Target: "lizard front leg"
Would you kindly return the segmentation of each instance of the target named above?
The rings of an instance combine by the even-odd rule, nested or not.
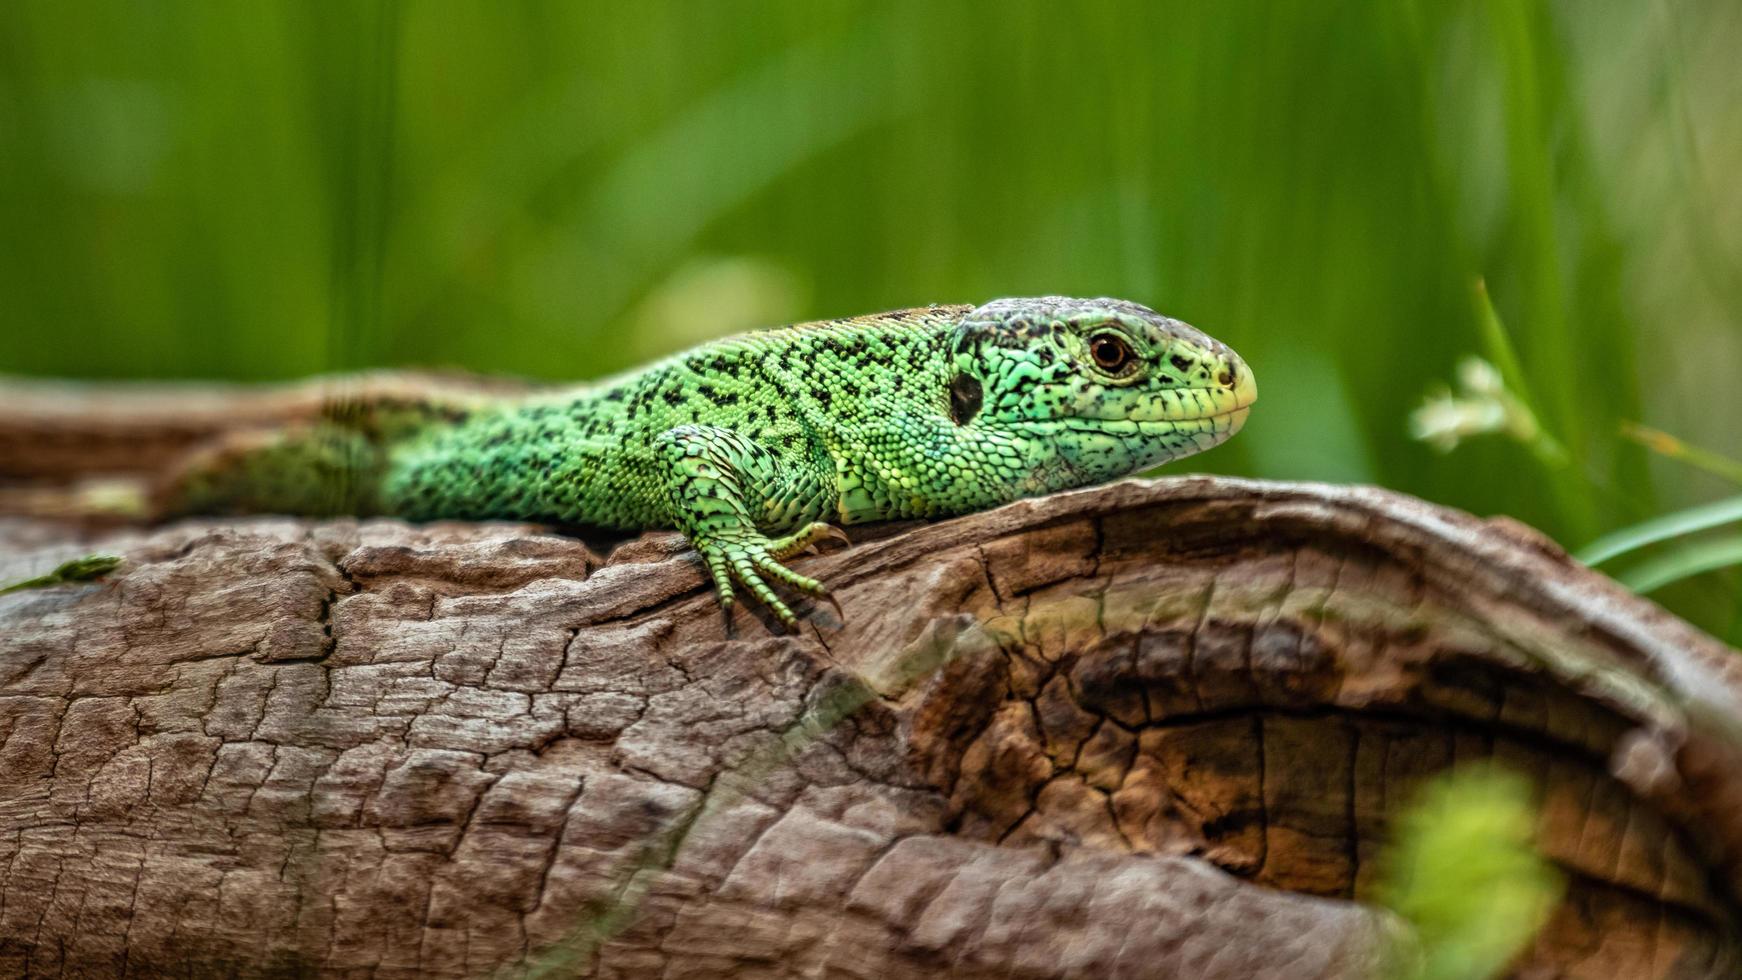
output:
[[[770,538],[760,529],[758,517],[788,525],[823,512],[822,481],[731,429],[688,424],[661,433],[654,442],[667,465],[665,485],[669,521],[692,541],[712,578],[722,607],[729,612],[735,600],[734,579],[747,589],[787,626],[795,626],[798,619],[767,583],[770,578],[817,597],[828,594],[822,584],[787,568],[780,563],[825,538],[845,539],[841,532],[826,523],[814,520],[783,536]]]

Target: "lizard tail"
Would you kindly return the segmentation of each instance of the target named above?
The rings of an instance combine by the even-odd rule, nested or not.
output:
[[[482,379],[385,373],[259,387],[171,384],[122,386],[8,379],[0,382],[0,514],[45,517],[96,524],[133,523],[194,514],[286,513],[310,516],[375,512],[386,451],[431,424],[452,424],[481,406],[521,392],[524,386]]]
[[[296,426],[228,432],[182,455],[166,472],[81,476],[69,482],[0,483],[0,515],[47,519],[97,527],[164,520],[183,516],[279,513],[303,516],[326,516],[374,513],[383,452],[364,435],[334,425]]]
[[[188,456],[151,490],[147,506],[150,518],[162,520],[179,516],[270,513],[309,516],[366,515],[377,512],[384,455],[380,445],[361,432],[328,422],[232,433]]]

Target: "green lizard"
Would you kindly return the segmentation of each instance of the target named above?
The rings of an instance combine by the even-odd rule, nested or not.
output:
[[[1187,325],[1129,301],[1048,297],[913,309],[766,331],[709,343],[634,373],[591,386],[480,404],[350,406],[319,423],[209,450],[185,466],[159,497],[160,514],[259,512],[387,514],[412,519],[511,519],[627,530],[674,527],[689,537],[728,612],[741,586],[790,627],[797,618],[772,585],[822,597],[825,587],[782,563],[826,538],[843,536],[830,525],[962,514],[1061,489],[1101,482],[1210,448],[1238,432],[1257,393],[1252,373],[1231,349]]]

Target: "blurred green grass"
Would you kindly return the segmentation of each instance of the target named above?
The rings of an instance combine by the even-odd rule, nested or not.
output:
[[[70,376],[264,379],[409,363],[570,379],[616,370],[717,333],[786,320],[1040,292],[1126,295],[1196,323],[1240,349],[1259,374],[1263,401],[1242,437],[1182,469],[1379,483],[1481,513],[1512,513],[1575,548],[1624,523],[1718,496],[1721,486],[1617,437],[1621,420],[1637,419],[1732,456],[1742,455],[1742,189],[1726,177],[1742,163],[1742,77],[1728,67],[1742,39],[1742,7],[1722,0],[1600,4],[1499,0],[1338,3],[1037,2],[501,3],[292,0],[235,4],[11,1],[0,12],[0,372]],[[1525,447],[1490,439],[1443,457],[1408,439],[1406,416],[1428,386],[1483,343],[1472,283],[1485,278],[1545,423],[1576,460],[1568,471],[1545,470]],[[1694,578],[1656,596],[1709,629],[1742,639],[1741,582],[1734,571]]]

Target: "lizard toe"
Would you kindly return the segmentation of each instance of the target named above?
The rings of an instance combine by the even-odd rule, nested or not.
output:
[[[719,605],[729,612],[735,601],[735,596],[731,578],[731,570],[725,554],[717,548],[703,548],[702,552],[704,563],[713,583]]]
[[[804,543],[796,539],[834,529],[818,522],[786,538],[771,541],[753,530],[746,529],[711,537],[695,543],[714,586],[720,606],[729,613],[735,602],[737,589],[745,590],[788,628],[796,627],[800,619],[775,591],[773,585],[778,584],[813,597],[828,598],[830,593],[821,582],[792,570],[781,563],[781,545],[798,544],[792,551],[802,550]]]
[[[769,542],[768,553],[777,560],[784,560],[807,550],[824,541],[845,545],[850,543],[845,534],[837,528],[824,522],[814,522],[793,533]]]
[[[778,618],[789,627],[797,625],[797,617],[778,596],[757,570],[756,560],[746,554],[732,557],[731,563],[734,576],[765,606]]]
[[[827,591],[821,582],[795,572],[781,564],[771,556],[765,555],[755,559],[755,565],[759,571],[805,593],[817,596],[827,595]]]

